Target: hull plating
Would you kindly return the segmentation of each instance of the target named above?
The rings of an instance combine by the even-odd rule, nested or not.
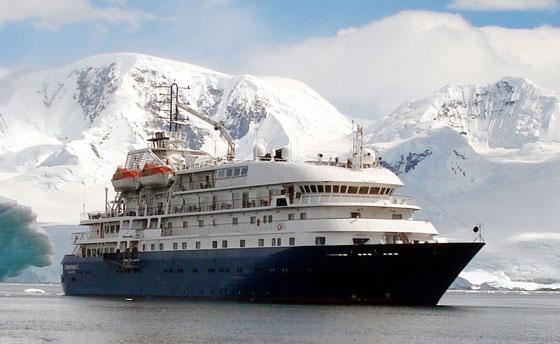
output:
[[[342,246],[325,246],[196,250],[161,252],[140,252],[134,266],[124,265],[120,257],[91,257],[81,258],[69,255],[63,258],[63,285],[66,295],[131,296],[155,296],[299,303],[344,303],[422,305],[436,305],[449,286],[466,265],[482,247],[483,243],[441,243],[437,244],[413,244]]]

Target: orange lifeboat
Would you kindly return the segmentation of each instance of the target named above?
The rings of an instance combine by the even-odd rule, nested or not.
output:
[[[140,184],[145,187],[150,188],[159,187],[163,187],[169,185],[174,172],[170,167],[156,164],[146,163],[143,168],[139,173]]]
[[[115,190],[120,192],[125,191],[130,191],[138,189],[140,185],[138,172],[134,170],[130,170],[125,168],[119,167],[114,174],[111,181],[113,186]]]

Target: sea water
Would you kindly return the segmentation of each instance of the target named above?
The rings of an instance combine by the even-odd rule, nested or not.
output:
[[[59,285],[0,284],[0,343],[272,343],[560,343],[560,293],[548,292],[532,293],[510,292],[448,292],[437,307],[335,306],[262,304],[229,302],[191,301],[171,299],[137,299],[64,296]]]

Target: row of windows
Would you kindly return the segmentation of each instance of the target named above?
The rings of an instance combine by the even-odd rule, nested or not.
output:
[[[222,248],[228,248],[228,240],[213,240],[211,246],[215,249],[219,247]],[[282,238],[273,238],[269,241],[272,247],[282,246]],[[325,237],[315,237],[315,245],[325,245],[326,241]],[[265,247],[265,238],[258,238],[258,247]],[[288,240],[288,246],[295,246],[295,238],[291,236]],[[240,239],[239,243],[239,247],[243,248],[246,247],[246,239]],[[181,242],[181,249],[184,250],[188,249],[187,242]],[[149,247],[151,252],[156,250],[156,243],[151,243]],[[172,245],[173,250],[179,250],[179,243],[175,242]],[[195,245],[195,249],[201,249],[201,242],[196,240]],[[158,250],[163,251],[164,249],[164,244],[160,242],[157,246]],[[146,252],[146,244],[142,244],[142,250]]]
[[[259,225],[261,221],[266,224],[267,223],[273,223],[273,215],[264,215],[261,220],[256,217],[258,216],[251,216],[249,223],[251,224],[255,224]],[[239,225],[239,217],[232,217],[232,225]],[[203,219],[198,219],[198,227],[204,227],[205,223]],[[300,213],[299,216],[300,220],[308,219],[306,213]],[[291,213],[288,216],[288,220],[295,220],[295,214]],[[167,229],[173,228],[173,222],[166,222]],[[182,221],[182,228],[188,228],[188,221]],[[212,226],[218,226],[217,219],[212,219]]]
[[[217,170],[216,173],[217,179],[233,177],[246,176],[248,172],[248,166],[239,166],[241,167],[226,168]]]
[[[390,188],[380,187],[358,186],[336,185],[300,185],[299,188],[302,193],[337,193],[360,194],[367,194],[386,195],[390,195],[394,189]]]

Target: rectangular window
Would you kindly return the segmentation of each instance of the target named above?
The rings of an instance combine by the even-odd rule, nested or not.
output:
[[[167,223],[166,226],[167,224],[167,229],[172,229],[172,222],[167,222]]]
[[[174,242],[173,245],[173,250],[177,250],[178,248],[178,243]]]
[[[339,193],[339,185],[334,185],[333,188],[333,193]]]
[[[241,172],[241,171],[240,167],[236,167],[235,169],[234,167],[234,171],[233,176],[235,177],[240,176]]]
[[[349,185],[348,190],[347,192],[349,193],[353,193],[353,194],[357,193],[358,187],[354,186],[350,186]]]
[[[248,173],[248,166],[244,166],[242,167],[241,168],[241,174],[242,176],[246,176]]]
[[[187,242],[182,242],[182,249],[185,250],[187,249]]]
[[[325,237],[316,237],[315,240],[315,245],[325,245],[326,240]]]
[[[146,251],[146,244],[143,244],[142,247],[142,251]]]
[[[199,227],[204,227],[204,220],[198,220]]]
[[[358,193],[361,194],[367,194],[369,189],[369,187],[360,187]]]
[[[212,241],[212,248],[217,248],[218,246],[218,242],[216,241]]]
[[[281,238],[277,238],[277,246],[281,246]]]
[[[306,193],[310,193],[311,192],[309,187],[310,186],[306,185],[304,187]]]
[[[187,221],[184,221],[182,222],[183,228],[188,228],[188,222]]]
[[[301,193],[305,193],[305,191],[304,187],[300,185],[299,187],[301,192]]]
[[[271,223],[272,223],[273,219],[273,216],[272,215],[268,215],[268,222]]]
[[[240,241],[240,247],[243,247],[241,248],[245,247],[246,242],[244,241],[246,240],[242,239]]]
[[[198,240],[195,244],[196,249],[200,249],[201,247],[201,242],[199,241]]]
[[[340,188],[340,193],[346,193],[347,186],[343,185],[341,185]]]
[[[267,216],[265,216],[267,215],[263,216],[263,223],[267,223]]]
[[[271,240],[271,244],[273,247],[276,246],[276,238],[272,238]]]
[[[324,191],[324,187],[323,185],[319,185],[318,184],[317,189],[319,193],[323,193]]]
[[[288,220],[294,220],[295,216],[293,213],[289,213],[291,214],[288,214]]]
[[[387,188],[385,193],[386,195],[390,195],[392,191],[392,189],[391,188]]]
[[[225,170],[223,169],[217,171],[217,176],[218,178],[222,178],[225,177]]]
[[[293,237],[289,238],[289,244],[290,246],[294,246],[295,244],[295,239],[296,238]]]
[[[256,216],[251,216],[250,218],[250,222],[251,224],[255,224],[256,222]]]
[[[316,193],[317,191],[317,189],[315,185],[311,185],[310,188],[312,193]]]
[[[351,212],[351,218],[360,218],[361,216],[360,212]]]
[[[214,217],[212,220],[212,225],[215,226],[217,225],[217,221]]]
[[[155,249],[155,244],[152,243],[150,246],[151,251],[154,251]]]
[[[258,239],[258,245],[259,247],[263,247],[264,245],[264,239]]]
[[[325,191],[326,193],[330,193],[331,191],[331,185],[326,185],[325,187]]]
[[[383,195],[385,194],[385,188],[381,188],[380,190],[380,194]]]
[[[233,173],[233,169],[229,168],[231,169],[227,169],[226,172],[226,177],[231,177]]]
[[[227,240],[223,240],[222,243],[222,248],[227,248],[228,247],[227,242]]]
[[[234,225],[238,225],[238,218],[234,217],[236,218],[232,218],[232,224]]]
[[[307,218],[307,214],[305,213],[300,213],[300,220],[306,220]]]
[[[402,220],[402,214],[392,214],[392,219]]]
[[[165,244],[161,243],[159,245],[159,250],[163,250],[164,249],[164,245]]]
[[[379,187],[372,187],[371,189],[370,187],[369,194],[378,194],[380,189]]]

